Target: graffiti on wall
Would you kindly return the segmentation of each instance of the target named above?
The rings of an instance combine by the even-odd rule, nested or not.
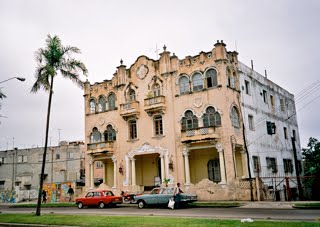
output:
[[[52,183],[45,183],[43,186],[43,191],[44,189],[47,193],[47,202],[55,202],[57,201],[56,192],[57,194],[57,189],[56,184]]]
[[[60,200],[62,202],[67,202],[69,201],[69,197],[68,193],[69,187],[70,185],[74,190],[74,184],[70,182],[64,182],[66,183],[61,183],[61,187]]]
[[[38,197],[38,190],[20,190],[19,193],[19,197],[21,201],[25,201],[36,200]]]
[[[4,191],[0,191],[0,201],[6,203],[6,202],[9,203],[15,203],[16,201],[17,196],[16,191],[6,190]]]
[[[47,194],[47,202],[68,202],[69,200],[69,196],[67,192],[68,192],[69,186],[73,187],[74,189],[74,183],[70,182],[65,182],[63,183],[58,184],[54,183],[46,183],[43,185],[43,189],[46,190]]]

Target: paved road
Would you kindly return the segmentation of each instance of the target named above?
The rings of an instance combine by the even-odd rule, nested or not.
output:
[[[261,208],[257,209],[249,208],[191,208],[172,210],[165,208],[151,208],[139,209],[136,207],[121,207],[101,209],[95,208],[78,209],[74,206],[69,208],[42,208],[40,213],[71,214],[83,214],[87,215],[94,214],[100,215],[135,216],[162,216],[185,217],[213,218],[216,219],[241,219],[245,218],[258,219],[284,220],[303,221],[315,221],[320,218],[320,210],[292,209],[271,209]],[[35,212],[36,208],[12,208],[0,207],[0,212],[5,213],[31,213]]]

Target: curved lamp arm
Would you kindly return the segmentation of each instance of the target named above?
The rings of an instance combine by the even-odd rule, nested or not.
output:
[[[0,82],[0,84],[13,79],[16,79],[20,81],[25,81],[26,79],[22,77],[14,77],[10,78]]]

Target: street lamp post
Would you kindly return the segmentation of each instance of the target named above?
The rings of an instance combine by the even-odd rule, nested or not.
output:
[[[22,77],[14,77],[10,78],[0,82],[0,84],[13,79],[16,79],[20,81],[25,81],[26,79]]]

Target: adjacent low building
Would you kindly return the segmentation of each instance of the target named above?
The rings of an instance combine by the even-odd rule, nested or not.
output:
[[[17,202],[25,200],[31,200],[37,198],[43,157],[44,147],[37,147],[39,148],[19,149],[0,151],[0,202]],[[46,158],[44,189],[48,191],[49,201],[63,201],[66,196],[66,191],[69,185],[75,186],[78,185],[84,185],[85,167],[84,143],[80,141],[74,142],[62,142],[57,146],[48,147]]]

